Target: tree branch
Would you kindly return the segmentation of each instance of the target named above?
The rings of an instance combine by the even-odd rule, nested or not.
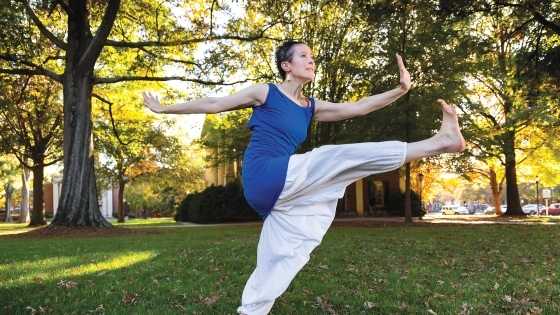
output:
[[[67,44],[62,40],[58,38],[51,32],[47,29],[37,16],[29,4],[30,3],[26,0],[17,0],[24,4],[25,7],[30,17],[35,24],[43,35],[48,38],[51,42],[61,49],[65,50],[65,52],[67,48]]]
[[[119,134],[114,117],[113,118],[112,108],[113,102],[110,101],[104,98],[99,95],[94,93],[92,96],[109,105],[109,114],[110,116],[113,133],[118,141],[122,146],[126,146],[136,141],[141,142],[141,141],[137,139],[133,139],[130,141],[126,143],[121,140]]]
[[[0,68],[0,73],[6,74],[27,75],[33,76],[34,75],[42,75],[50,78],[56,81],[57,82],[62,83],[62,76],[47,70],[39,67],[40,68],[32,69],[8,69]]]
[[[53,13],[57,6],[58,5],[68,14],[70,10],[69,9],[68,5],[61,0],[53,0],[49,9],[49,16]]]
[[[259,39],[265,39],[276,40],[275,38],[267,37],[263,36],[263,32],[261,34],[253,36],[247,37],[228,35],[217,36],[202,38],[197,38],[188,40],[169,42],[150,41],[142,42],[127,42],[119,41],[107,40],[106,45],[114,47],[135,48],[150,47],[165,47],[183,45],[187,45],[191,44],[217,40],[234,40],[250,42]]]
[[[78,63],[78,67],[82,69],[93,69],[99,55],[106,44],[107,38],[111,30],[117,14],[118,10],[120,6],[120,0],[109,0],[103,19],[93,39],[85,51]]]
[[[217,81],[207,81],[199,79],[183,77],[182,76],[164,77],[157,77],[135,76],[128,76],[126,77],[102,78],[94,78],[93,84],[105,84],[121,82],[138,81],[152,81],[157,82],[178,80],[179,81],[185,81],[203,84],[206,85],[221,85],[226,86],[255,81],[261,78],[248,79],[231,82]]]
[[[560,26],[553,23],[549,21],[537,11],[533,11],[533,13],[534,19],[547,28],[551,30],[557,34],[560,35]]]

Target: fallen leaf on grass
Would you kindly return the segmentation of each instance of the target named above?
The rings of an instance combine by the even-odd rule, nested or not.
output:
[[[173,301],[171,304],[172,308],[177,308],[182,310],[186,310],[185,309],[181,304],[181,303],[177,301]]]
[[[47,307],[44,308],[39,306],[39,309],[35,309],[29,306],[25,309],[28,310],[29,310],[31,315],[42,314],[50,313],[54,309]]]
[[[379,304],[378,303],[374,303],[366,301],[365,303],[364,301],[364,308],[368,309],[377,308],[379,307]]]
[[[138,294],[132,293],[126,292],[128,291],[123,291],[123,294],[121,299],[123,302],[125,306],[132,306],[138,303],[140,299]]]
[[[67,288],[72,288],[77,287],[78,283],[74,281],[68,281],[60,280],[57,284],[58,288],[62,288],[60,289]]]
[[[193,299],[193,301],[204,305],[204,306],[208,306],[213,304],[219,300],[221,296],[217,293],[213,293],[210,297],[203,297],[200,295],[199,294],[198,298]]]
[[[105,311],[105,310],[102,304],[98,306],[93,310],[89,310],[89,313],[96,313]]]

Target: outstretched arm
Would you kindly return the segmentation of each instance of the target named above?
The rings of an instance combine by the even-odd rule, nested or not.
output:
[[[383,93],[371,96],[352,103],[332,103],[327,101],[317,100],[316,103],[316,111],[313,120],[322,122],[337,121],[357,116],[363,115],[383,107],[393,102],[403,95],[407,93],[411,86],[410,74],[405,67],[401,56],[397,54],[396,56],[399,68],[400,76],[400,86],[397,88]]]
[[[156,113],[171,114],[200,114],[205,113],[209,114],[244,108],[261,105],[265,101],[268,90],[267,84],[260,84],[245,88],[236,93],[222,97],[208,97],[167,106],[161,105],[158,97],[153,95],[149,92],[142,92],[144,100],[143,104],[152,111]]]

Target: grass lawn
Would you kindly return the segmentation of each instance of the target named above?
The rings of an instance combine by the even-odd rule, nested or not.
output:
[[[111,222],[112,225],[118,227],[142,228],[159,227],[178,227],[183,224],[175,222],[173,218],[151,218],[149,219],[132,219],[128,220],[123,223],[117,223],[116,220]],[[28,228],[28,223],[8,223],[0,222],[0,237],[3,235],[14,234],[18,234],[28,232],[36,229],[36,227]]]
[[[332,227],[321,244],[313,253],[310,261],[297,276],[288,289],[276,302],[272,314],[560,314],[560,249],[559,226],[541,225],[435,225],[405,227]],[[164,234],[89,238],[13,239],[0,236],[0,314],[235,314],[244,285],[254,267],[256,247],[260,230],[259,226],[166,227]]]

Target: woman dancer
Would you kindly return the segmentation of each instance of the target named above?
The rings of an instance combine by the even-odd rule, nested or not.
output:
[[[302,93],[302,86],[314,79],[315,64],[311,49],[303,42],[287,41],[276,50],[276,63],[283,82],[253,85],[233,94],[222,97],[209,97],[162,107],[158,98],[149,93],[143,92],[144,105],[155,113],[176,114],[215,113],[243,108],[252,107],[253,112],[248,124],[253,136],[243,158],[242,178],[245,196],[250,205],[260,214],[264,221],[257,250],[257,264],[245,287],[238,313],[247,315],[266,314],[271,310],[275,299],[283,293],[297,273],[308,261],[311,252],[321,241],[335,216],[337,200],[342,197],[346,186],[359,179],[372,174],[386,172],[400,167],[405,163],[418,159],[439,154],[462,151],[466,145],[459,129],[456,111],[442,100],[438,101],[443,109],[443,120],[439,132],[429,139],[412,143],[394,141],[322,146],[304,154],[294,154],[295,149],[304,141],[310,121],[328,122],[341,120],[369,113],[393,102],[408,91],[411,85],[410,76],[400,56],[396,54],[400,75],[400,86],[390,91],[368,97],[352,103],[338,104],[306,97]]]

